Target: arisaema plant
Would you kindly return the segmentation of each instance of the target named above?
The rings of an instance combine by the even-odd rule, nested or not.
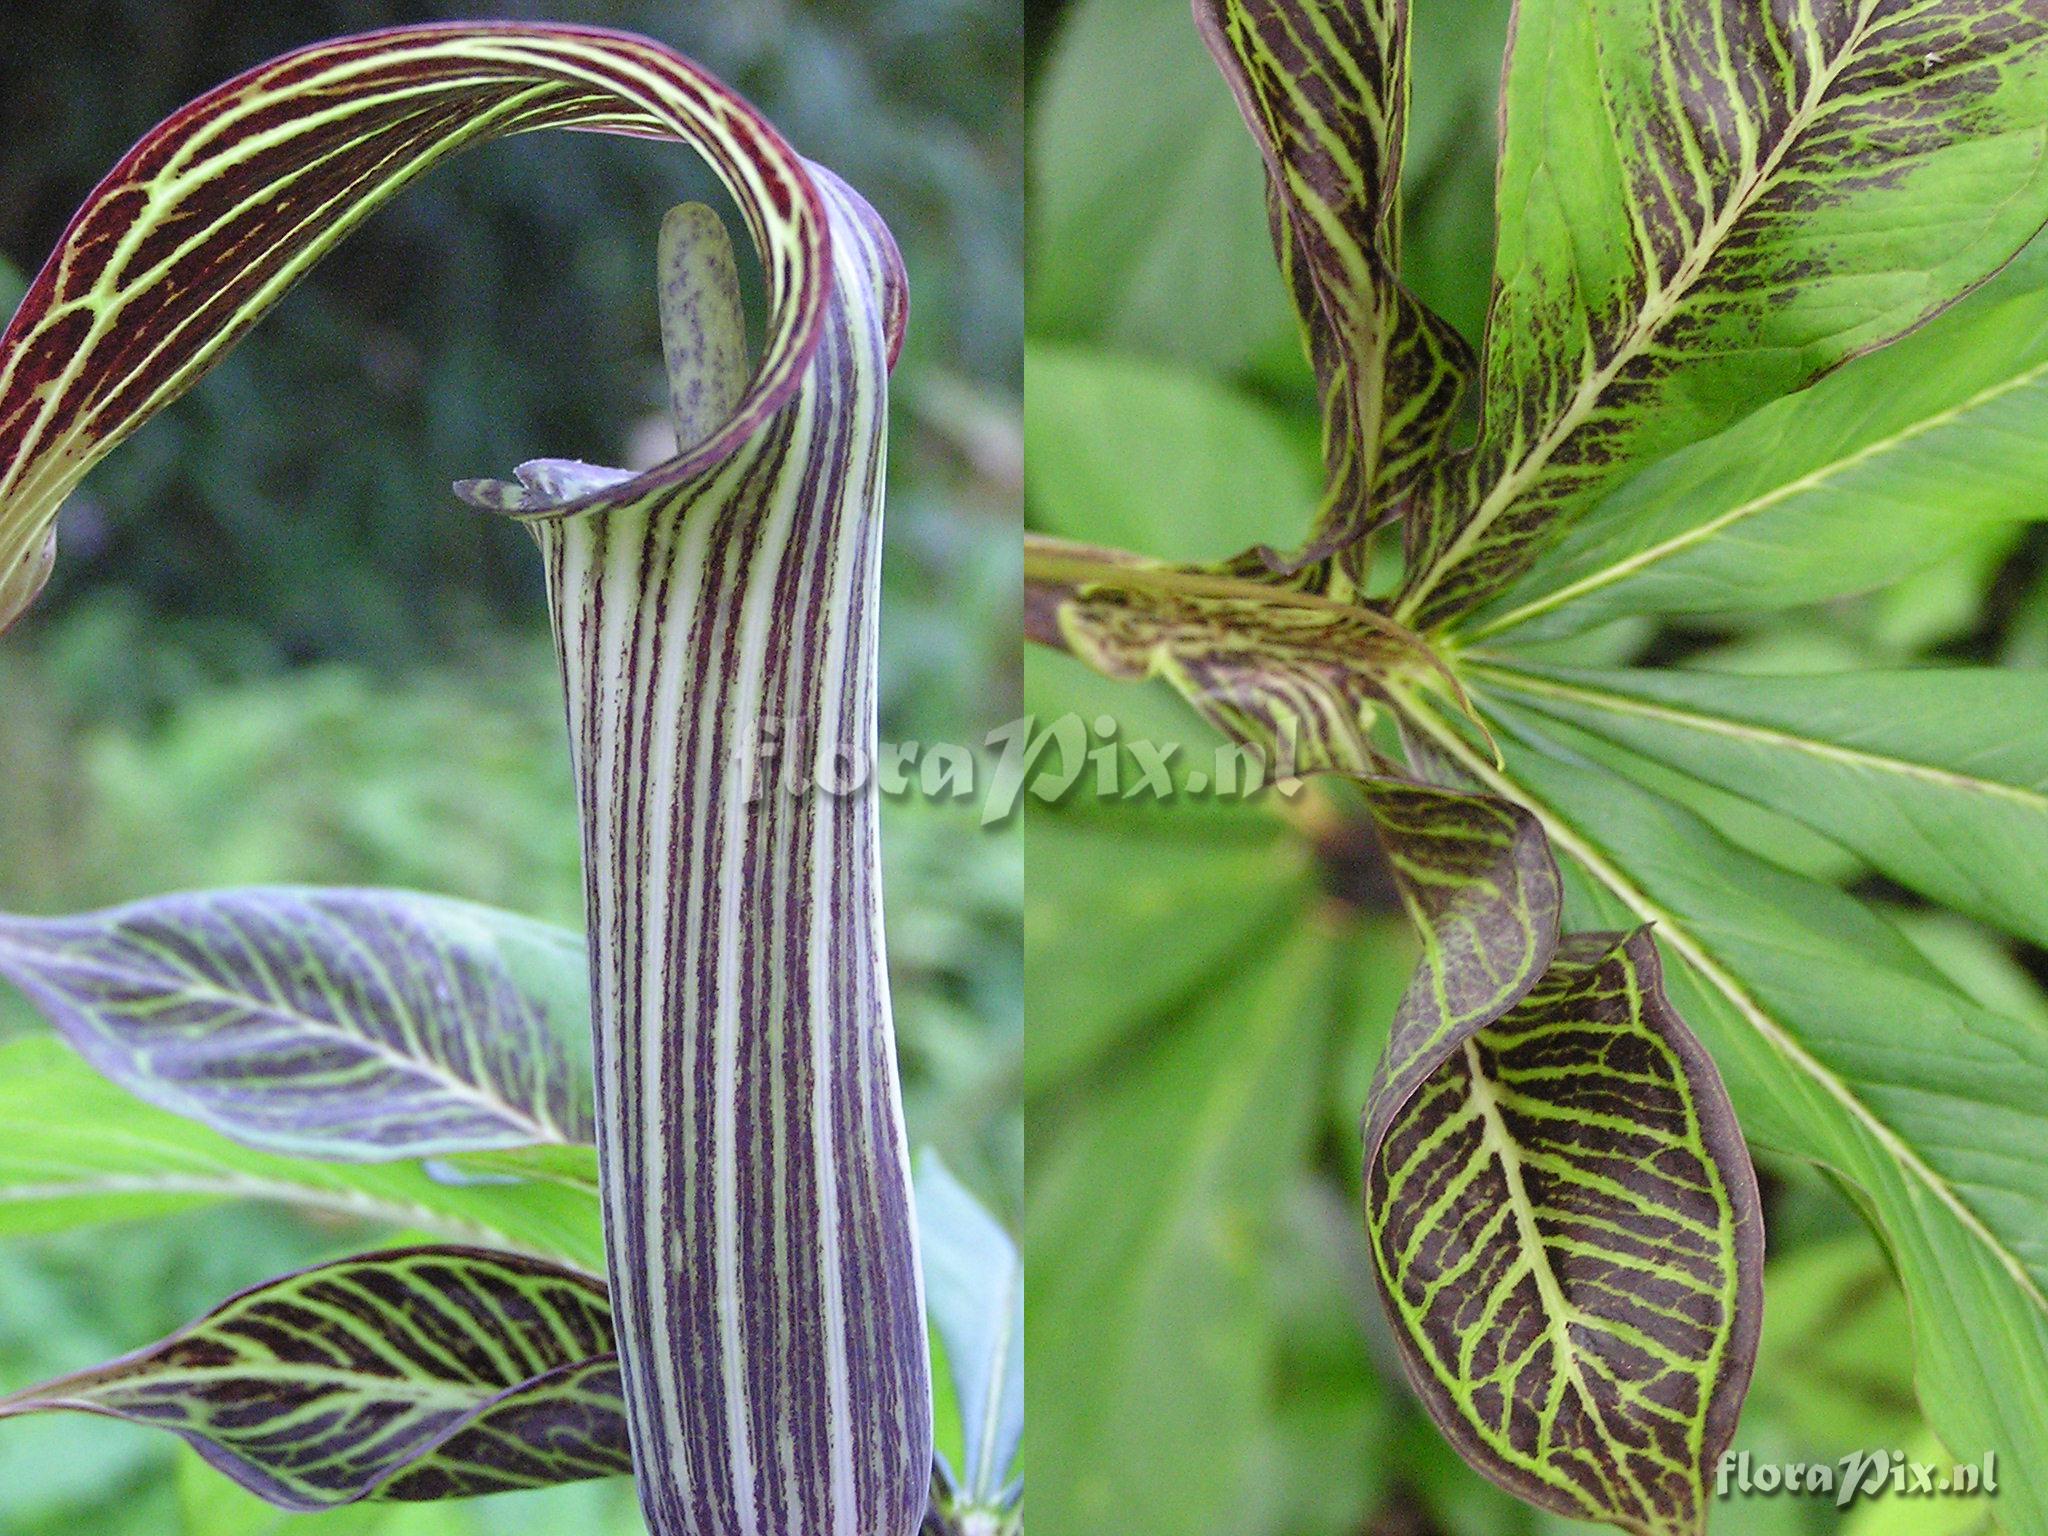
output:
[[[1764,1232],[1747,1142],[1824,1168],[1868,1215],[1905,1289],[1921,1406],[1950,1454],[2048,1467],[2048,1039],[1962,992],[1862,899],[1758,851],[1758,826],[1801,823],[1899,887],[2036,945],[2046,937],[2035,895],[2048,850],[2048,719],[2035,676],[1959,669],[1772,677],[1598,666],[1609,620],[1780,610],[1864,591],[1936,561],[1985,524],[2038,516],[2048,303],[2031,261],[1990,282],[2048,219],[2048,12],[2026,0],[1760,5],[1644,0],[1521,0],[1502,79],[1493,291],[1477,348],[1403,286],[1400,191],[1409,92],[1407,7],[1396,0],[1195,0],[1195,22],[1261,152],[1272,238],[1321,401],[1323,490],[1306,530],[1206,564],[1034,536],[1025,557],[1030,633],[1115,680],[1163,679],[1227,738],[1312,777],[1297,808],[1320,854],[1344,854],[1344,806],[1374,832],[1421,951],[1363,1103],[1364,1232],[1380,1306],[1412,1392],[1470,1466],[1541,1509],[1652,1536],[1701,1531],[1757,1353]],[[1226,840],[1181,880],[1142,861],[1170,855],[1172,807],[1133,818],[1046,817],[1051,845],[1122,836],[1103,865],[1146,882],[1161,941],[1093,980],[1182,1018],[1156,1062],[1157,1132],[1109,1110],[1077,1109],[1033,1204],[1063,1236],[1084,1165],[1128,1167],[1130,1267],[1170,1255],[1242,1319],[1242,1192],[1273,1187],[1256,1172],[1305,1136],[1315,1043],[1286,1032],[1328,983],[1314,879],[1260,826],[1187,807]],[[1159,1307],[1103,1264],[1071,1284],[1044,1272],[1046,1327],[1143,1328]],[[1055,1413],[1098,1423],[1145,1399],[1057,1363]],[[1054,1491],[1074,1531],[1111,1530],[1130,1491],[1107,1476]],[[1159,1159],[1187,1153],[1218,1230],[1149,1188]],[[2048,1532],[2048,1492],[2010,1484],[1994,1510],[2007,1530]],[[1232,1341],[1192,1331],[1182,1350],[1216,1381],[1246,1374]],[[1112,1045],[1034,1039],[1033,1055],[1109,1062]],[[1234,954],[1227,990],[1196,987]]]
[[[241,1484],[287,1509],[450,1498],[631,1471],[658,1536],[910,1536],[924,1523],[1015,1518],[1015,1287],[983,1217],[968,1261],[944,1232],[930,1297],[966,1424],[935,1488],[928,1322],[883,960],[874,794],[765,794],[749,760],[771,730],[784,761],[872,760],[887,375],[906,323],[905,279],[890,234],[863,200],[696,65],[645,39],[575,27],[455,23],[317,44],[259,67],[191,103],[142,138],[79,209],[0,341],[0,625],[30,604],[54,560],[57,508],[93,463],[196,380],[328,249],[413,179],[467,146],[551,126],[674,140],[695,148],[730,193],[760,259],[766,335],[750,350],[734,247],[713,210],[686,204],[661,230],[658,291],[677,443],[671,458],[641,475],[550,459],[458,488],[472,504],[526,523],[540,546],[562,663],[584,836],[590,945],[502,914],[390,892],[255,890],[170,899],[73,919],[6,921],[0,966],[104,1075],[157,1108],[124,1104],[44,1042],[13,1048],[8,1089],[46,1133],[11,1152],[9,1201],[59,1223],[239,1195],[289,1200],[461,1240],[366,1255],[270,1282],[141,1353],[0,1401],[0,1414],[74,1408],[172,1429]],[[978,1213],[936,1169],[925,1188],[954,1233]],[[52,1122],[75,1123],[68,1153],[51,1157]]]

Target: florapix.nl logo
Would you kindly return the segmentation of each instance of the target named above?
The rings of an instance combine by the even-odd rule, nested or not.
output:
[[[1131,733],[1112,715],[1087,718],[1072,713],[1050,718],[1021,716],[995,726],[979,742],[884,740],[871,750],[843,720],[829,725],[813,716],[767,717],[734,748],[733,759],[754,800],[770,794],[839,797],[873,792],[886,799],[914,797],[937,801],[979,801],[981,824],[994,827],[1012,820],[1027,796],[1052,805],[1078,795],[1115,801],[1246,800],[1270,790],[1289,797],[1299,788],[1302,753],[1297,722],[1284,721],[1271,747],[1231,740],[1200,746]]]
[[[1725,1453],[1716,1467],[1714,1492],[1717,1498],[1788,1496],[1830,1498],[1837,1508],[1847,1508],[1858,1499],[1885,1496],[1907,1498],[1973,1497],[1997,1494],[1996,1454],[1988,1451],[1978,1460],[1965,1463],[1941,1463],[1915,1460],[1898,1450],[1868,1450],[1852,1452],[1833,1462],[1782,1462],[1759,1459],[1747,1451]]]

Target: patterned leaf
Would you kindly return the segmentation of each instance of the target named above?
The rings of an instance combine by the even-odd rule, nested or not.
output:
[[[1314,533],[1304,554],[1278,564],[1291,571],[1354,541],[1376,521],[1382,521],[1442,442],[1471,370],[1470,347],[1398,284],[1399,186],[1407,101],[1407,9],[1401,0],[1342,3],[1325,0],[1196,0],[1195,19],[1265,159],[1275,248],[1296,308],[1323,402],[1326,494]]]
[[[1369,608],[1229,571],[1169,567],[1113,552],[1040,538],[1027,539],[1026,631],[1029,637],[1063,647],[1106,676],[1128,680],[1164,677],[1206,718],[1232,738],[1269,750],[1278,771],[1307,772],[1330,768],[1372,773],[1380,763],[1366,732],[1385,705],[1387,682],[1403,679],[1440,688],[1462,702],[1460,687],[1423,641]]]
[[[1529,721],[1519,708],[1495,701],[1489,712],[1506,731],[1507,770],[1496,770],[1440,722],[1438,739],[1477,783],[1516,798],[1541,820],[1560,858],[1573,905],[1606,924],[1654,922],[1673,1002],[1712,1053],[1754,1142],[1832,1168],[1857,1194],[1891,1252],[1913,1313],[1914,1372],[1923,1408],[1944,1445],[1963,1460],[1994,1450],[2001,1465],[2048,1465],[2048,1190],[2031,1162],[2013,1151],[2048,1143],[2048,1056],[2041,1030],[1964,997],[1895,928],[1843,891],[1789,872],[1738,849],[1686,810],[1599,766],[1562,725]],[[1999,1521],[2016,1532],[2048,1531],[2048,1491],[2017,1483],[2002,1491]]]
[[[77,918],[0,917],[0,975],[18,985],[98,1069],[139,1096],[263,1150],[343,1160],[381,1160],[487,1148],[586,1140],[590,1137],[588,987],[581,937],[463,902],[390,891],[254,888],[156,899]]]
[[[1416,648],[1374,621],[1369,611],[1326,603],[1289,605],[1260,598],[1228,598],[1104,588],[1068,605],[1062,614],[1064,632],[1075,655],[1106,675],[1131,680],[1164,675],[1208,718],[1235,737],[1276,744],[1298,764],[1370,762],[1366,731],[1382,700],[1381,681],[1387,673],[1426,667]]]
[[[1495,295],[1489,319],[1482,426],[1463,490],[1422,533],[1396,617],[1428,629],[1492,594],[1528,565],[1558,520],[1621,472],[1728,425],[1760,404],[1917,325],[1999,268],[2048,218],[2048,182],[2038,174],[2041,123],[2048,118],[2048,16],[2034,0],[1804,0],[1778,7],[1686,0],[1530,0],[1520,7],[1506,77]]]
[[[50,567],[55,510],[94,461],[191,384],[330,247],[419,175],[463,148],[511,134],[558,126],[680,141],[697,148],[733,194],[761,254],[768,290],[768,334],[760,362],[729,421],[648,479],[674,486],[727,457],[793,395],[816,345],[829,286],[827,213],[809,169],[747,103],[691,62],[643,38],[574,26],[461,23],[397,29],[319,44],[259,66],[191,103],[149,133],[111,170],[77,213],[0,339],[0,629],[30,602]]]
[[[1706,1054],[1663,1000],[1655,947],[1644,929],[1630,936],[1583,934],[1566,941],[1539,985],[1505,1017],[1451,1049],[1367,1147],[1367,1217],[1383,1293],[1394,1313],[1407,1372],[1447,1436],[1488,1476],[1540,1506],[1652,1536],[1705,1531],[1707,1473],[1729,1440],[1754,1359],[1761,1314],[1762,1231],[1755,1178],[1725,1094]]]
[[[1388,1119],[1450,1052],[1517,1003],[1542,976],[1557,948],[1562,896],[1555,864],[1540,826],[1526,811],[1501,798],[1387,778],[1358,779],[1423,950],[1416,974],[1400,1002],[1369,1095],[1364,1129],[1368,1147],[1384,1136]]]
[[[1655,1533],[1703,1529],[1705,1475],[1732,1431],[1751,1367],[1760,1312],[1761,1218],[1749,1157],[1711,1064],[1658,991],[1655,950],[1643,935],[1558,935],[1563,891],[1540,823],[1507,799],[1391,779],[1359,779],[1422,945],[1421,963],[1400,1004],[1368,1095],[1363,1128],[1369,1230],[1410,1375],[1453,1444],[1484,1474],[1547,1507]],[[1679,1228],[1646,1197],[1665,1198],[1673,1188],[1712,1187],[1712,1209],[1682,1208]],[[1642,1297],[1676,1295],[1667,1329],[1646,1326]],[[1738,1247],[1746,1291],[1736,1306]],[[1693,1155],[1714,1165],[1693,1181]],[[1694,1242],[1703,1221],[1713,1242]]]
[[[2048,290],[2002,296],[2012,277],[2003,277],[1909,337],[1851,361],[1819,382],[1632,476],[1589,508],[1468,633],[1475,643],[1526,625],[1519,638],[1546,638],[1634,614],[1722,613],[1795,607],[1881,587],[1949,558],[1991,530],[2048,516],[2039,488],[2048,471]]]
[[[665,230],[660,282],[680,440],[677,457],[641,475],[543,459],[516,480],[458,487],[474,503],[520,516],[540,542],[564,669],[585,839],[605,1230],[640,1493],[657,1536],[738,1536],[763,1527],[831,1536],[910,1536],[923,1516],[930,1473],[929,1369],[882,948],[873,778],[852,795],[757,793],[764,743],[801,768],[873,762],[879,552],[888,369],[901,342],[908,297],[894,243],[871,209],[830,173],[795,156],[749,106],[686,61],[646,40],[577,28],[466,24],[401,29],[314,47],[257,69],[190,105],[147,136],[82,209],[0,344],[0,552],[36,546],[64,493],[108,445],[192,381],[318,254],[413,176],[469,142],[545,125],[684,140],[701,150],[737,201],[766,271],[769,335],[750,377],[723,227],[687,212]]]
[[[124,1359],[0,1400],[0,1417],[52,1410],[82,1411],[170,1430],[240,1485],[284,1508],[311,1512],[368,1500],[404,1502],[479,1495],[631,1473],[620,1380],[603,1285],[580,1273],[505,1254],[442,1246],[391,1251],[331,1263],[255,1287],[165,1340]]]
[[[1542,825],[1511,799],[1390,777],[1350,714],[1307,737],[1310,766],[1353,770],[1423,942],[1422,961],[1402,1000],[1365,1109],[1368,1218],[1379,1252],[1383,1292],[1403,1329],[1410,1372],[1445,1432],[1478,1469],[1520,1494],[1566,1513],[1597,1516],[1651,1536],[1704,1529],[1704,1473],[1731,1435],[1753,1361],[1760,1307],[1761,1219],[1749,1156],[1712,1066],[1658,991],[1655,950],[1643,935],[1558,937],[1562,890]],[[1114,603],[1134,588],[1073,586],[1055,611],[1074,652],[1111,676],[1165,675],[1236,740],[1270,741],[1293,709],[1343,696],[1326,637],[1310,628],[1301,641],[1259,634],[1292,611],[1283,603],[1232,602],[1201,635],[1175,592],[1141,588],[1128,610]],[[1367,663],[1358,696],[1391,705],[1409,679]],[[1447,1146],[1464,1152],[1463,1199],[1452,1196],[1442,1160]],[[1624,1273],[1631,1289],[1657,1298],[1645,1309],[1602,1288]]]

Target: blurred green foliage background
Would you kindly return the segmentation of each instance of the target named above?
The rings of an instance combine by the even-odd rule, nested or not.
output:
[[[1033,1458],[1062,1471],[1037,1489],[1035,1518],[1056,1536],[1113,1536],[1139,1529],[1221,1536],[1548,1536],[1586,1528],[1527,1509],[1469,1473],[1422,1414],[1403,1380],[1364,1246],[1358,1113],[1393,1009],[1413,967],[1413,947],[1360,809],[1312,785],[1290,802],[1158,805],[1079,799],[1030,815],[1026,915],[1026,1112],[1032,1135],[1026,1218]],[[1321,488],[1315,391],[1271,254],[1258,156],[1181,0],[1031,0],[1026,523],[1045,532],[1191,561],[1300,541]],[[1874,1447],[1942,1461],[1913,1398],[1905,1303],[1884,1256],[1844,1197],[1812,1170],[1773,1163],[1764,1169],[1770,1241],[1762,1354],[1736,1446],[1763,1461],[1824,1461]],[[1855,600],[1732,623],[1624,623],[1577,639],[1560,664],[1697,664],[1731,672],[1909,664],[1925,659],[2040,666],[2048,633],[2048,549],[2039,532],[2001,526],[1919,577]],[[1491,275],[1495,113],[1508,0],[1426,0],[1415,5],[1404,241],[1405,278],[1476,343]],[[1819,836],[1671,774],[1657,784],[1769,859],[1853,888],[1895,921],[1967,990],[2015,1016],[2048,1023],[2044,960],[1962,919],[1928,912]],[[1985,1501],[1881,1499],[1841,1512],[1823,1500],[1778,1497],[1719,1508],[1715,1527],[1757,1536],[1943,1536],[1986,1527]],[[1066,657],[1037,651],[1026,658],[1026,706],[1040,716],[1114,716],[1123,735],[1208,753],[1218,740],[1167,692],[1102,681]]]
[[[713,191],[693,157],[672,147],[556,133],[501,143],[443,168],[371,220],[184,400],[100,467],[63,514],[59,569],[43,600],[0,647],[0,907],[39,912],[78,910],[177,889],[258,882],[387,883],[458,894],[574,925],[581,917],[578,835],[537,565],[524,533],[456,504],[448,483],[544,454],[641,464],[658,456],[663,389],[652,282],[654,231],[669,205]],[[196,93],[290,46],[379,25],[482,15],[595,23],[644,32],[700,59],[759,103],[797,147],[859,185],[894,228],[912,272],[913,322],[896,380],[883,637],[883,736],[970,742],[1015,713],[1022,208],[1021,19],[1010,0],[730,0],[453,6],[350,0],[272,5],[61,0],[11,12],[0,60],[0,310],[8,310],[80,199],[137,135]],[[1006,1218],[1018,1211],[1021,855],[1015,824],[985,831],[969,803],[900,801],[886,807],[884,873],[911,1130]],[[639,1532],[623,1483],[452,1506],[286,1517],[249,1500],[160,1435],[73,1418],[0,1425],[0,1536],[272,1536],[448,1536]],[[0,1245],[0,1385],[9,1389],[137,1347],[279,1270],[365,1245],[368,1236],[253,1208]],[[0,1031],[40,1027],[12,996],[0,1000]]]

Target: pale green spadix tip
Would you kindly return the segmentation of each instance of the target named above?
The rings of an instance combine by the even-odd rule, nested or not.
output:
[[[751,376],[733,241],[721,217],[706,204],[684,203],[671,210],[664,219],[658,242],[658,303],[672,414],[680,452],[687,452],[710,437],[734,412]]]
[[[684,203],[667,213],[658,240],[656,284],[662,341],[678,454],[685,454],[711,437],[736,411],[751,377],[734,245],[723,219],[705,203]],[[591,495],[634,478],[630,471],[563,459],[533,459],[518,466],[515,480],[474,479],[458,482],[454,490],[464,501],[487,510],[533,513]]]

